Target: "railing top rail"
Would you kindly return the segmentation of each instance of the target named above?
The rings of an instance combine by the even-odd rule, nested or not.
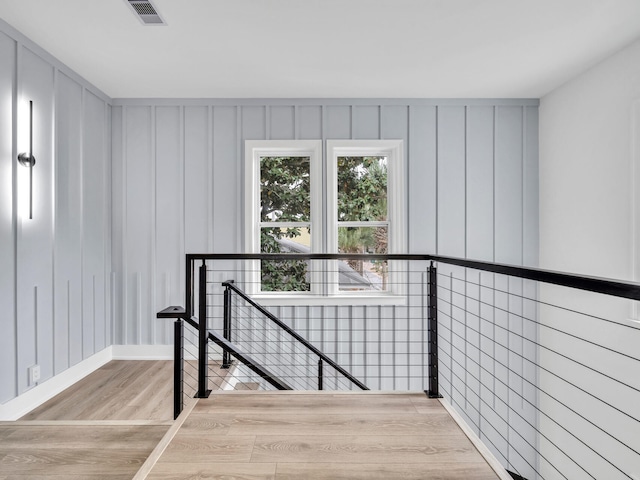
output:
[[[231,254],[187,254],[187,261],[211,260],[351,260],[432,261],[452,265],[469,268],[552,284],[640,301],[640,283],[631,282],[599,277],[580,275],[536,268],[480,261],[467,259],[426,254],[334,254],[319,253],[307,254],[287,253],[279,254],[251,253],[235,253]]]
[[[640,300],[640,284],[635,283],[599,277],[580,275],[535,268],[515,266],[511,265],[470,260],[451,257],[432,256],[431,260],[443,263],[495,273],[513,276],[525,279],[583,290],[635,300]]]
[[[369,259],[383,260],[387,259],[394,260],[431,260],[433,256],[422,254],[340,254],[318,253],[225,253],[223,254],[187,254],[187,258],[195,261],[200,260],[329,260],[354,259],[371,260]]]

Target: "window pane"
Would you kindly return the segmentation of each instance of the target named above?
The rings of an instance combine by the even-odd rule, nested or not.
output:
[[[261,181],[260,186],[261,222],[278,221],[289,221],[306,222],[310,221],[310,157],[260,157],[260,169]]]
[[[261,261],[261,290],[286,292],[297,291],[310,291],[309,270],[309,261],[295,260],[289,261],[285,260]],[[261,253],[310,253],[310,227],[283,228],[275,227],[261,228]]]
[[[338,181],[338,221],[387,221],[387,158],[378,156],[360,156],[358,157],[338,157],[337,161],[338,165],[337,171]]]
[[[339,262],[339,291],[388,291],[388,261],[374,261],[350,260],[345,262]],[[388,227],[338,227],[338,247],[339,253],[373,253],[384,254],[388,253]]]

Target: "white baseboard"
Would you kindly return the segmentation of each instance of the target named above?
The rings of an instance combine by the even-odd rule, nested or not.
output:
[[[108,347],[29,390],[21,395],[0,405],[0,421],[15,421],[63,391],[80,380],[112,360],[173,360],[173,345],[114,345]]]
[[[512,480],[511,476],[489,449],[469,426],[463,418],[444,398],[440,398],[439,401],[463,431],[479,452],[498,476],[500,480]]]
[[[113,353],[112,360],[173,360],[173,345],[113,345],[112,348]]]
[[[103,350],[36,386],[19,396],[1,405],[0,406],[0,421],[13,421],[20,418],[91,373],[112,360],[112,347],[108,347]]]

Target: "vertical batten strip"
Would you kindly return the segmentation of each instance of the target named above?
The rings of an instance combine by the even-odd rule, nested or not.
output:
[[[468,258],[468,147],[469,125],[468,105],[464,105],[464,183],[464,258]],[[464,318],[464,373],[465,379],[464,384],[465,396],[464,400],[465,404],[465,409],[468,409],[468,402],[469,392],[468,385],[469,379],[468,356],[468,341],[467,337],[468,327],[468,314],[467,275],[467,270],[465,267],[461,273],[464,291],[464,310],[462,314]]]
[[[149,300],[147,321],[149,325],[149,344],[156,344],[157,340],[156,322],[151,314],[157,303],[157,283],[156,276],[157,270],[156,266],[157,256],[158,229],[157,224],[157,206],[156,208],[157,195],[157,110],[156,106],[152,106],[150,114],[151,118],[150,152],[151,158],[151,177],[153,180],[150,191],[151,223],[152,221],[151,249],[149,263],[149,271],[150,275],[148,283],[148,294]]]
[[[179,237],[181,259],[185,258],[186,252],[186,215],[185,208],[186,203],[185,196],[186,194],[185,175],[185,110],[184,105],[179,106],[179,141],[178,150],[180,156],[178,160],[180,162],[178,188],[180,188],[179,197],[182,203],[178,210],[182,213],[181,230],[182,234]],[[186,295],[186,287],[185,283],[179,280],[186,278],[186,269],[184,261],[179,261],[179,276],[177,280],[180,290],[180,299],[185,299]],[[168,332],[170,335],[170,326],[168,326]]]
[[[117,285],[116,272],[112,271],[111,270],[109,278],[110,293],[111,315],[111,322],[110,338],[111,344],[115,344],[115,327],[116,305],[116,291]]]
[[[97,330],[96,311],[96,276],[94,273],[92,276],[92,298],[93,302],[92,307],[92,316],[94,328],[93,343],[93,353],[97,352],[96,351],[96,334]]]
[[[51,288],[50,292],[51,298],[51,308],[50,312],[51,324],[51,377],[55,376],[55,331],[54,327],[55,323],[55,276],[56,266],[55,257],[56,203],[56,180],[57,176],[56,159],[57,159],[56,122],[57,110],[56,112],[57,101],[58,69],[51,65],[52,70],[51,121],[51,129],[50,133],[51,137],[51,196],[49,200],[49,205],[51,217],[50,244],[51,271],[50,274]],[[35,363],[40,364],[38,357]],[[36,352],[37,357],[39,352]]]
[[[38,286],[34,284],[33,289],[33,306],[34,312],[33,316],[34,326],[34,335],[35,357],[35,363],[39,365],[39,351],[38,347],[39,341],[39,330],[38,325],[39,321],[38,300],[39,300],[38,291]]]
[[[521,163],[521,211],[522,227],[521,235],[522,241],[520,253],[521,253],[520,264],[524,266],[525,250],[525,229],[526,219],[525,214],[526,204],[525,187],[526,165],[527,124],[526,107],[522,105],[522,140]],[[524,353],[524,306],[521,302],[520,317],[519,316],[520,329],[520,371],[521,375],[525,376]],[[520,408],[524,409],[524,383],[521,379],[519,382]],[[524,286],[524,280],[519,280],[521,287],[519,294],[525,297]]]
[[[213,151],[214,135],[214,125],[213,106],[209,105],[207,107],[207,160],[207,176],[210,180],[208,183],[209,187],[207,191],[208,195],[207,216],[207,225],[208,239],[207,243],[209,252],[213,252],[214,242],[213,236],[214,234],[214,215],[215,211],[214,198],[214,190],[215,180],[213,175],[214,167],[213,169],[214,155]]]
[[[236,154],[238,159],[244,158],[244,151],[242,126],[243,112],[241,106],[236,106],[236,133],[237,149]],[[244,242],[239,240],[244,238],[244,222],[236,220],[236,229],[235,227],[236,237],[234,243],[236,246],[236,252],[237,254],[239,248],[241,253],[245,248],[237,245],[244,245]],[[237,165],[235,170],[236,178],[236,185],[244,185],[243,180],[245,174],[244,170],[245,166],[244,162],[238,162],[239,168]],[[240,211],[245,212],[244,197],[245,197],[243,188],[241,187],[236,189],[236,205],[240,206]],[[239,262],[235,262],[233,266],[234,270],[235,270]]]
[[[67,353],[68,361],[67,365],[71,367],[71,349],[70,347],[72,343],[71,332],[71,327],[70,329],[71,321],[71,309],[70,288],[71,290],[70,284],[70,280],[67,280],[66,285],[66,298],[67,310],[66,308],[67,314],[67,328],[68,346]]]
[[[14,341],[14,359],[16,371],[13,388],[14,388],[13,397],[18,396],[20,392],[18,372],[20,368],[19,357],[18,324],[18,246],[18,190],[17,168],[15,162],[11,162],[12,166],[12,217],[11,221],[13,246],[13,297]],[[19,42],[15,40],[14,45],[14,66],[12,92],[12,159],[18,156],[17,136],[18,122],[18,99],[21,93],[19,85],[21,64],[22,60],[21,50]]]
[[[81,323],[83,325],[82,346],[82,360],[87,358],[84,346],[85,341],[84,336],[84,324],[86,320],[84,317],[85,307],[85,265],[86,261],[85,256],[85,238],[84,217],[85,211],[84,204],[85,176],[84,178],[85,170],[84,165],[85,161],[84,148],[84,137],[85,131],[84,127],[86,119],[85,111],[86,107],[86,89],[81,87],[80,116],[81,116],[79,138],[80,143],[79,148],[80,160],[79,158],[80,196],[79,214],[80,224],[80,263],[81,267],[80,278],[80,301]],[[92,320],[93,322],[93,349],[92,353],[95,353],[95,315]],[[93,301],[95,301],[95,291],[93,291],[94,297]]]
[[[136,317],[137,323],[136,327],[137,333],[135,342],[138,346],[142,344],[143,323],[142,318],[142,283],[141,278],[143,273],[139,270],[135,272],[136,301]]]
[[[128,108],[125,104],[122,108],[121,130],[122,187],[123,198],[122,207],[122,228],[121,239],[122,257],[120,289],[121,293],[121,319],[122,336],[121,340],[124,345],[129,344],[128,325],[128,318],[129,314],[128,309],[128,283],[127,279],[128,269],[128,247],[126,239],[128,219],[127,210],[128,199],[127,186],[127,172],[126,168],[127,162],[127,151],[126,147],[127,139],[127,131],[126,127],[128,112]]]
[[[435,211],[434,228],[436,232],[435,237],[435,251],[436,255],[439,255],[439,234],[438,230],[439,220],[439,184],[438,180],[439,172],[440,149],[439,140],[439,133],[440,111],[439,106],[436,105],[435,110],[435,133],[434,137],[435,145],[435,170],[434,174],[436,179],[435,184]]]
[[[102,226],[104,234],[104,241],[102,255],[102,267],[103,289],[103,312],[104,346],[105,348],[113,344],[113,339],[109,332],[109,327],[112,323],[111,296],[112,294],[110,286],[111,278],[110,256],[111,248],[111,238],[112,232],[109,221],[112,202],[111,187],[111,170],[112,160],[108,153],[107,138],[110,138],[109,131],[109,116],[110,106],[102,99],[103,113],[103,123],[101,131],[102,153],[102,162],[101,160],[103,178],[102,207],[101,211],[102,215]]]
[[[52,235],[53,237],[52,248],[52,322],[53,334],[51,339],[52,343],[52,374],[55,376],[57,370],[55,354],[56,348],[56,283],[55,273],[57,268],[55,251],[57,242],[55,233],[56,229],[56,220],[55,213],[58,208],[58,196],[56,195],[55,188],[58,184],[59,173],[57,168],[52,168],[53,197],[51,202],[53,215],[52,227]],[[58,143],[56,140],[55,129],[57,117],[56,102],[59,95],[57,77],[58,79],[58,69],[54,67],[53,74],[53,99],[52,117],[53,141],[52,158],[57,157]],[[67,323],[67,329],[69,329],[69,323]]]

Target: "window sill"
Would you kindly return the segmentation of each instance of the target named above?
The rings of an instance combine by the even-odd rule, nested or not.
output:
[[[250,297],[263,306],[407,306],[407,296],[395,294],[382,295],[378,294],[370,295],[356,295],[350,294],[328,295],[324,296],[320,295],[311,295],[303,294],[299,295],[291,294],[255,294]]]

